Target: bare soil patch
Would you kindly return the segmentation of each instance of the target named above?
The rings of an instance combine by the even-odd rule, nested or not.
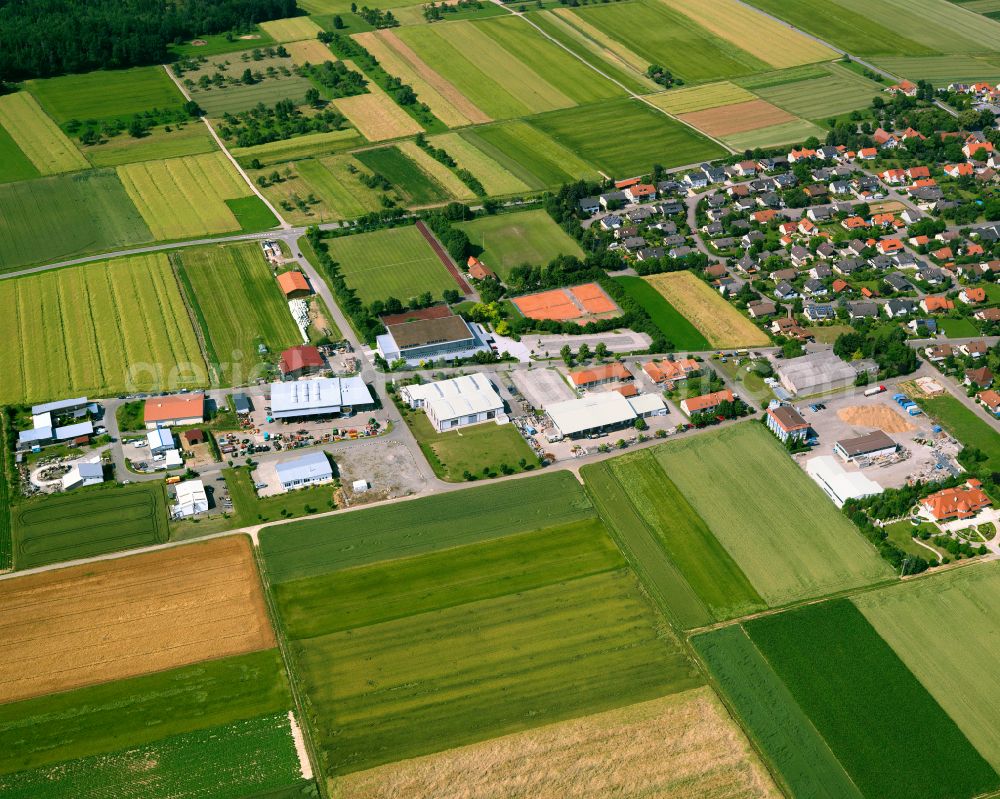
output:
[[[841,420],[853,425],[882,429],[885,433],[894,433],[909,432],[915,430],[916,426],[889,406],[884,404],[874,405],[852,406],[839,409],[836,413]]]
[[[680,119],[713,136],[724,136],[795,121],[795,116],[763,100],[758,99],[679,115]]]
[[[0,605],[5,609],[0,625],[0,638],[5,644],[0,670],[0,702],[8,702],[275,646],[248,539],[236,536],[172,549],[52,571],[0,582]]]

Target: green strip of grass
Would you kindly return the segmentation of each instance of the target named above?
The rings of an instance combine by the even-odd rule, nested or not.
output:
[[[264,202],[258,196],[250,196],[241,198],[225,200],[225,202],[236,218],[243,232],[256,232],[270,229],[278,226],[278,220]]]
[[[407,196],[412,204],[421,205],[448,200],[448,193],[396,147],[381,148],[358,151],[354,157],[370,169],[386,178],[396,188]]]
[[[642,278],[626,276],[615,279],[632,298],[640,304],[668,339],[677,349],[691,351],[705,351],[711,349],[709,342],[693,324],[673,307],[659,292]]]
[[[966,446],[976,447],[986,455],[987,460],[982,463],[983,467],[992,471],[1000,471],[1000,435],[988,422],[951,395],[944,393],[934,397],[914,396],[915,400],[927,414],[933,417],[945,427],[952,435]]]

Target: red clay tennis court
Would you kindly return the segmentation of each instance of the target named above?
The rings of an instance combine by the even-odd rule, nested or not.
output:
[[[601,315],[617,315],[621,311],[597,284],[591,283],[567,289],[557,289],[524,296],[512,299],[513,303],[524,316],[532,319],[564,321],[578,320],[582,323]]]
[[[589,283],[570,289],[571,293],[588,313],[595,315],[610,313],[618,313],[619,308],[606,294],[600,286],[594,283]]]

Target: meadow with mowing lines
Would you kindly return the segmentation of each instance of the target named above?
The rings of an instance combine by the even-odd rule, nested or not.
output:
[[[381,207],[379,190],[370,189],[360,182],[359,177],[370,173],[350,156],[333,156],[322,159],[309,158],[288,165],[294,173],[280,182],[272,183],[262,189],[266,197],[278,207],[284,201],[292,203],[292,210],[282,209],[283,217],[293,224],[309,224],[357,217]],[[320,202],[309,204],[304,210],[294,204],[294,196],[305,198],[311,194]],[[264,168],[259,171],[250,171],[251,180],[261,175],[267,176],[273,170]],[[351,174],[347,167],[348,163],[358,170],[356,174]]]
[[[813,481],[789,458],[785,450],[763,425],[747,422],[655,448],[656,456],[668,477],[673,481],[770,607],[892,579],[892,572],[850,522],[832,504]]]
[[[328,154],[350,149],[364,143],[363,138],[355,128],[345,128],[341,130],[308,134],[284,140],[243,148],[232,148],[231,152],[245,169],[255,158],[266,166],[308,157]]]
[[[665,297],[645,280],[638,277],[625,276],[615,280],[625,289],[626,293],[639,303],[675,348],[680,351],[704,351],[710,348],[710,343],[692,323],[667,301]]]
[[[40,174],[48,175],[87,169],[89,165],[81,153],[50,118],[46,116],[33,97],[26,91],[0,96],[0,124],[24,154],[34,165]]]
[[[0,774],[7,774],[149,743],[155,740],[287,710],[292,702],[281,658],[277,648],[209,661],[8,704],[0,705]]]
[[[24,576],[0,582],[0,595],[5,605],[5,658],[0,667],[0,702],[11,702],[183,666],[205,660],[272,648],[275,644],[248,538],[234,536]]]
[[[513,594],[583,576],[623,568],[625,561],[598,518],[588,519],[403,559],[385,561],[284,583],[275,587],[275,599],[288,636],[301,639],[377,624],[433,610]]]
[[[888,799],[917,796],[929,799],[980,795],[1000,788],[1000,778],[954,723],[852,603],[846,599],[801,607],[778,615],[755,619],[744,624],[747,634],[795,699],[864,796]],[[914,737],[934,742],[932,758],[923,747],[913,745]]]
[[[180,110],[186,100],[163,67],[151,66],[124,70],[99,71],[28,81],[25,87],[60,125],[72,120],[129,120],[135,115],[155,108]]]
[[[220,118],[227,114],[235,114],[252,109],[260,103],[270,107],[282,100],[290,100],[297,105],[303,104],[307,92],[314,84],[306,78],[293,73],[289,76],[281,75],[267,78],[251,85],[227,85],[222,88],[198,89],[190,90],[193,97],[210,117]],[[233,72],[239,72],[244,62],[237,62]],[[286,65],[289,59],[276,59]]]
[[[475,147],[458,133],[449,133],[430,137],[429,141],[433,146],[444,150],[455,160],[459,167],[466,169],[476,177],[490,196],[504,196],[529,191],[531,187],[480,150]]]
[[[130,163],[174,158],[212,152],[218,148],[205,125],[197,121],[183,125],[160,126],[150,129],[147,135],[137,139],[127,136],[119,136],[97,145],[81,147],[81,151],[90,163],[97,167],[112,167]]]
[[[504,279],[513,267],[525,264],[542,267],[561,254],[583,258],[583,253],[576,241],[565,232],[544,209],[536,209],[515,213],[481,217],[469,222],[461,223],[457,226],[466,232],[473,246],[482,250],[477,257]]]
[[[302,16],[268,21],[260,23],[260,28],[277,42],[286,43],[309,39],[314,41],[318,33],[322,31],[321,27],[308,16]]]
[[[10,271],[19,267],[150,242],[152,238],[150,231],[113,170],[98,170],[0,185],[0,216],[5,220],[0,229],[0,271]],[[52,218],[62,220],[58,226],[51,225]]]
[[[872,98],[882,92],[883,87],[838,65],[832,64],[826,66],[830,73],[828,77],[802,81],[755,90],[763,99],[798,116],[811,119],[832,117],[865,107],[869,104]]]
[[[1000,572],[995,562],[948,572],[933,580],[923,580],[857,596],[852,600],[865,617],[995,769],[1000,769],[1000,691],[992,680],[983,680],[983,675],[991,672],[1000,654],[1000,626],[993,611],[1000,599]]]
[[[980,416],[979,412],[973,411],[946,392],[934,397],[926,397],[919,390],[911,394],[924,411],[942,425],[953,436],[965,446],[974,446],[986,455],[987,460],[982,463],[983,467],[992,470],[1000,470],[1000,433]]]
[[[733,625],[691,638],[693,649],[704,663],[721,696],[791,795],[819,799],[862,799],[862,795],[787,689],[740,627]]]
[[[248,795],[284,788],[300,780],[299,762],[287,712],[281,712],[170,737],[139,746],[47,767],[0,777],[0,791],[11,799],[57,799],[71,794],[82,799],[98,799],[109,796],[140,799],[176,799],[180,797],[210,796],[214,799],[243,799]]]
[[[757,99],[754,94],[728,81],[675,89],[646,97],[661,109],[673,114],[682,114],[746,102]]]
[[[394,558],[405,557],[595,517],[593,506],[572,474],[565,471],[554,471],[525,479],[462,490],[327,518],[302,521],[278,528],[265,528],[260,535],[261,552],[272,584],[308,577]],[[406,514],[407,525],[399,524],[401,512]]]
[[[117,171],[123,185],[156,239],[179,239],[214,233],[232,232],[240,229],[240,224],[224,201],[252,196],[252,191],[221,152],[121,166]]]
[[[673,10],[658,0],[631,0],[617,4],[586,6],[572,9],[572,13],[623,45],[650,64],[660,64],[689,83],[707,81],[747,74],[768,69],[769,65],[741,48],[719,38],[682,13]]]
[[[704,687],[431,755],[337,778],[334,790],[354,799],[375,799],[395,794],[415,799],[462,799],[466,797],[530,796],[534,799],[583,799],[596,796],[660,796],[675,799],[703,799],[708,796],[723,796],[729,799],[769,799],[780,795],[736,726],[708,687]]]
[[[457,288],[456,282],[415,226],[408,226],[369,233],[335,238],[328,242],[331,256],[337,261],[346,280],[364,303],[395,297],[404,301],[428,291],[437,298],[444,290]]]
[[[668,6],[691,19],[713,34],[741,48],[775,68],[782,68],[835,59],[839,55],[827,46],[754,10],[738,0],[718,0],[712,3],[705,3],[698,0],[664,0]]]
[[[655,162],[668,167],[708,160],[725,154],[721,147],[693,130],[641,102],[629,99],[544,114],[532,119],[532,124],[607,174],[617,177],[628,177],[647,172]]]
[[[776,126],[796,121],[795,116],[768,102],[760,99],[678,115],[680,119],[690,125],[714,137],[719,138],[751,130]]]
[[[423,132],[423,127],[405,111],[386,93],[371,81],[368,86],[369,93],[336,99],[331,102],[367,140],[375,142],[398,138]]]
[[[473,200],[476,196],[456,174],[452,169],[433,158],[412,140],[406,140],[397,144],[396,148],[408,159],[426,176],[443,191],[446,197],[461,200]]]
[[[301,335],[289,312],[287,303],[258,244],[253,242],[239,244],[219,245],[185,249],[172,254],[190,303],[195,309],[196,317],[203,326],[210,358],[216,363],[247,368],[258,361],[258,344],[263,343],[271,353],[278,353],[291,346],[301,343]]]
[[[329,774],[344,774],[562,720],[601,711],[696,687],[702,680],[677,639],[666,629],[642,594],[632,572],[622,569],[550,584],[522,592],[428,611],[399,619],[295,642],[291,645],[313,713],[314,737]],[[391,579],[387,594],[400,584]],[[446,570],[446,554],[439,569]]]
[[[869,21],[888,27],[930,49],[947,54],[995,52],[1000,47],[1000,23],[967,10],[958,4],[936,0],[889,0],[876,4],[867,4],[859,0],[837,0],[838,4],[863,24],[867,25]]]
[[[874,60],[875,65],[889,72],[906,77],[912,81],[925,80],[931,81],[935,85],[946,85],[952,82],[971,82],[986,81],[995,82],[1000,80],[1000,63],[995,55],[979,56],[964,54],[957,55],[914,57],[881,57]]]
[[[605,525],[643,584],[647,592],[667,619],[677,628],[688,629],[712,624],[714,618],[704,603],[668,556],[659,542],[657,532],[651,529],[634,507],[608,461],[582,466],[581,473],[588,493]]]
[[[166,542],[168,533],[166,503],[162,485],[158,482],[123,486],[114,486],[55,495],[20,504],[13,511],[14,564],[19,569],[30,568],[56,562],[83,558]]]
[[[24,350],[9,346],[0,357],[6,376],[0,388],[0,403],[37,402],[84,394],[104,396],[118,392],[206,385],[205,363],[180,292],[165,254],[148,254],[79,266],[0,282],[0,301],[7,312],[0,321],[0,333],[5,341],[46,342],[46,346]]]
[[[749,321],[707,284],[688,271],[649,276],[646,281],[699,330],[713,347],[766,346],[769,342],[767,335]]]
[[[755,74],[738,78],[732,82],[743,88],[754,92],[758,89],[826,77],[830,75],[827,64],[814,64]]]
[[[32,179],[41,176],[39,170],[19,147],[4,127],[0,123],[0,183],[12,182]]]
[[[794,121],[779,125],[760,128],[726,136],[721,139],[726,144],[737,151],[759,147],[768,147],[791,143],[799,143],[812,136],[822,139],[825,134],[824,129],[813,123],[799,119]]]
[[[519,121],[484,126],[463,130],[460,134],[467,142],[493,160],[534,190],[559,186],[565,183],[580,179],[597,180],[600,176],[598,171],[574,152],[527,122]]]
[[[658,542],[708,608],[715,619],[721,620],[750,614],[764,609],[766,605],[740,568],[711,532],[706,524],[660,467],[652,451],[646,450],[610,461],[611,470],[625,490],[636,511],[656,535]]]

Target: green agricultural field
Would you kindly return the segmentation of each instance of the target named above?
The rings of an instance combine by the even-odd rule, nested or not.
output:
[[[456,162],[460,168],[468,169],[481,183],[489,196],[496,196],[515,194],[530,191],[531,187],[473,145],[458,133],[448,133],[428,138],[433,146],[445,150]]]
[[[10,799],[61,799],[70,795],[80,797],[124,796],[137,785],[137,774],[141,774],[141,796],[145,799],[209,796],[213,799],[238,799],[287,787],[301,780],[298,759],[286,711],[178,735],[115,752],[101,754],[48,767],[0,777],[0,792]]]
[[[155,108],[162,110],[172,109],[179,110],[186,100],[163,67],[152,66],[125,70],[100,71],[27,81],[27,89],[60,125],[75,119],[82,121],[93,119],[104,121],[119,119],[127,121],[135,115]]]
[[[283,583],[274,590],[279,612],[289,637],[303,639],[373,625],[421,613],[522,592],[583,576],[619,569],[626,564],[598,518],[592,518],[475,544],[352,568]]]
[[[791,122],[728,135],[720,138],[723,142],[735,150],[753,149],[759,147],[770,147],[792,143],[799,143],[812,136],[822,139],[825,134],[824,129],[806,120],[797,120]]]
[[[862,799],[862,795],[790,693],[739,626],[734,625],[692,638],[691,642],[695,651],[704,662],[717,689],[735,716],[791,796],[813,799]]]
[[[279,223],[275,215],[262,200],[255,195],[225,200],[226,205],[232,213],[242,231],[262,231],[277,227]]]
[[[252,196],[253,192],[221,152],[160,161],[126,165],[118,168],[118,174],[126,190],[156,239],[180,239],[202,235],[237,231],[241,225],[225,201]]]
[[[703,520],[679,492],[674,484],[664,473],[651,450],[645,450],[635,454],[611,460],[611,470],[625,490],[633,506],[656,536],[658,542],[717,620],[747,615],[764,609],[766,605],[739,567],[713,535]]]
[[[986,81],[995,82],[1000,80],[1000,63],[995,55],[978,56],[962,54],[948,56],[886,57],[875,59],[875,65],[894,74],[903,76],[915,82],[919,80],[928,80],[936,86],[945,86],[952,82],[971,82]]]
[[[676,89],[658,94],[651,95],[647,98],[658,107],[672,114],[688,113],[750,101],[757,99],[754,94],[728,81]]]
[[[656,453],[661,465],[770,607],[890,579],[891,571],[849,521],[832,504],[813,481],[792,461],[778,441],[759,423],[747,422],[656,448]]]
[[[354,157],[370,170],[385,177],[410,205],[426,205],[446,201],[450,196],[446,189],[420,168],[397,147],[392,146],[374,149],[364,150],[355,153]]]
[[[28,180],[39,177],[40,173],[38,169],[19,147],[11,136],[1,124],[0,127],[0,183]]]
[[[263,342],[273,357],[284,349],[301,343],[301,335],[291,316],[285,299],[258,244],[254,243],[209,246],[177,251],[173,256],[190,304],[204,330],[210,360],[224,369],[231,367],[234,374],[228,375],[237,385],[246,380],[250,370],[259,362],[258,345]]]
[[[46,346],[34,348],[5,347],[0,358],[5,377],[0,387],[0,403],[32,403],[79,395],[104,396],[120,392],[203,386],[207,378],[203,357],[175,278],[164,254],[135,256],[0,281],[0,306],[9,311],[0,318],[0,335],[5,341],[46,342]]]
[[[866,3],[862,0],[836,0],[837,4],[845,9],[849,17],[866,27],[871,23],[879,24],[909,38],[925,48],[944,53],[974,53],[993,52],[1000,48],[1000,23],[967,10],[956,4],[939,0],[885,0],[881,3]],[[921,51],[906,54],[922,55]]]
[[[718,38],[686,16],[654,0],[635,0],[616,4],[586,6],[573,9],[574,14],[631,50],[650,64],[660,64],[689,83],[693,83],[731,77],[769,69],[769,65],[745,51]]]
[[[217,146],[205,125],[196,120],[183,126],[162,126],[151,129],[149,134],[138,139],[125,135],[115,137],[100,145],[81,147],[82,154],[96,167],[111,167],[143,161],[150,161],[208,153],[216,150]]]
[[[238,85],[192,91],[192,96],[211,118],[221,117],[225,114],[235,114],[252,109],[259,103],[271,107],[281,100],[290,99],[298,106],[304,102],[306,92],[314,85],[306,78],[293,74],[289,76],[270,77],[250,85]],[[233,68],[238,74],[244,65],[241,61]],[[251,61],[249,67],[256,70],[256,63]],[[286,64],[290,64],[289,59],[280,59]]]
[[[827,77],[830,73],[826,64],[811,64],[741,77],[733,82],[743,88],[752,91],[786,84]]]
[[[621,100],[588,107],[554,112],[533,118],[532,124],[606,173],[615,177],[628,177],[649,171],[654,163],[669,167],[709,160],[725,154],[721,147],[690,128],[636,100]]]
[[[504,279],[513,267],[525,264],[542,267],[560,255],[569,255],[583,258],[583,253],[576,241],[563,231],[546,211],[540,209],[516,213],[485,216],[458,226],[467,233],[473,245],[482,251],[477,256]]]
[[[637,512],[613,470],[609,460],[582,467],[581,472],[589,495],[608,529],[642,581],[647,591],[667,618],[678,628],[687,629],[708,625],[714,621],[712,614],[668,556],[660,544],[658,535]]]
[[[24,91],[0,97],[0,124],[41,174],[55,174],[86,169],[89,165],[73,144],[50,118],[45,114],[31,95]]]
[[[456,282],[415,226],[410,226],[335,238],[328,241],[331,256],[337,261],[348,284],[356,290],[359,297],[364,303],[396,297],[404,302],[429,290],[436,298],[445,290],[458,288]]]
[[[306,520],[277,528],[265,528],[260,534],[261,550],[270,579],[273,584],[394,558],[405,557],[590,518],[595,515],[592,505],[573,475],[564,470],[523,479],[457,491],[320,519]],[[406,513],[407,525],[400,525],[400,513]]]
[[[654,288],[640,277],[621,277],[615,279],[635,301],[640,304],[671,343],[680,351],[704,351],[710,349],[710,344],[700,331],[685,317],[681,314]]]
[[[13,513],[14,561],[16,568],[30,568],[56,562],[77,559],[162,543],[167,540],[166,502],[162,484],[158,482],[119,486],[108,486],[56,495],[17,505]]]
[[[508,171],[533,190],[556,187],[579,179],[597,180],[600,176],[595,168],[570,149],[557,142],[540,130],[523,120],[463,130],[460,134],[467,142]]]
[[[0,271],[11,271],[20,267],[149,242],[153,237],[113,170],[100,170],[0,185],[0,216],[5,222],[0,228]],[[53,218],[61,220],[59,225],[52,225]]]
[[[303,199],[312,193],[321,203],[309,206],[306,214],[297,208],[291,212],[283,211],[289,221],[303,224],[323,221],[355,218],[383,207],[380,200],[382,193],[363,184],[360,178],[371,172],[349,155],[299,161],[291,166],[295,174],[291,177],[270,185],[264,191],[273,204],[291,198],[294,193]],[[266,168],[257,174],[270,174]]]
[[[7,774],[150,743],[164,738],[287,710],[293,706],[279,652],[275,649],[225,658],[4,705],[0,705],[0,774]]]
[[[1000,434],[983,418],[947,393],[932,397],[926,397],[919,393],[915,393],[914,398],[925,412],[937,421],[965,446],[974,446],[986,455],[987,459],[981,466],[992,471],[1000,470]],[[983,410],[979,412],[984,415],[988,412]]]
[[[484,469],[494,474],[500,473],[504,465],[514,473],[524,470],[520,463],[537,465],[538,460],[518,430],[512,424],[498,425],[490,422],[463,428],[459,431],[436,432],[424,413],[408,413],[403,417],[436,475],[445,481],[460,482],[466,479],[466,473],[482,478]]]
[[[1000,788],[1000,777],[980,755],[956,725],[854,605],[846,599],[803,607],[749,622],[744,626],[753,643],[772,667],[864,796],[888,799],[918,796],[927,799],[976,796]],[[922,747],[912,745],[915,739],[933,741],[933,757]]]
[[[879,634],[886,641],[994,768],[1000,770],[1000,689],[993,680],[983,680],[982,675],[991,673],[1000,654],[1000,625],[993,611],[1000,599],[1000,574],[997,562],[951,571],[932,580],[918,580],[905,585],[857,596],[852,600]]]
[[[872,98],[883,91],[883,86],[856,74],[839,65],[831,64],[826,67],[831,73],[826,77],[794,82],[769,88],[756,89],[756,93],[765,100],[798,116],[810,119],[833,117],[868,106]]]
[[[300,16],[260,23],[260,28],[278,42],[291,42],[309,39],[315,39],[317,34],[323,29],[307,16]]]
[[[349,149],[365,142],[358,132],[351,127],[336,131],[315,133],[246,148],[232,148],[231,152],[239,161],[242,166],[247,168],[255,158],[266,166],[308,157],[322,155]]]
[[[349,11],[351,6],[351,0],[304,0],[298,4],[311,14],[332,14],[340,12]],[[394,9],[398,7],[407,7],[421,4],[421,0],[372,0],[368,4],[368,8],[385,9]]]
[[[294,643],[295,658],[315,715],[314,732],[328,773],[344,774],[385,763],[438,751],[564,719],[585,715],[695,687],[701,680],[678,640],[661,626],[657,615],[642,595],[634,576],[625,569],[550,584],[522,592],[440,609]],[[406,587],[390,577],[386,595]],[[438,574],[447,573],[448,562],[443,554]]]
[[[168,45],[169,53],[180,58],[188,58],[200,56],[210,56],[237,52],[276,44],[272,38],[255,25],[250,28],[248,33],[234,39],[229,33],[224,33],[202,36],[198,41],[203,42],[197,45],[190,42],[185,43]]]

